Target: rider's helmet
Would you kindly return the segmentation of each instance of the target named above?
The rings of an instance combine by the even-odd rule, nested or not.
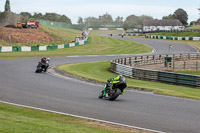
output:
[[[123,75],[118,75],[119,78],[124,78]]]
[[[44,56],[41,60],[41,62],[45,63],[46,62],[46,58]]]
[[[125,77],[124,76],[120,74],[121,75],[117,75],[121,78]]]
[[[119,76],[119,80],[121,83],[125,83],[126,86],[126,84],[125,77],[122,75],[117,75]]]

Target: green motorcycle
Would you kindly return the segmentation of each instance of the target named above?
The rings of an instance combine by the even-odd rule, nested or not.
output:
[[[109,81],[109,79],[104,87],[104,89],[100,92],[99,97],[101,100],[102,98],[109,99],[111,101],[113,101],[117,98],[119,98],[117,97],[125,92],[125,89],[127,86],[126,82],[124,77],[123,77],[118,80],[120,81],[115,82],[117,81]]]

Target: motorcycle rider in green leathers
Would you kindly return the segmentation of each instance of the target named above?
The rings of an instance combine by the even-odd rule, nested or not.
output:
[[[108,81],[107,79],[107,83],[104,89],[104,97],[106,94],[108,89],[109,90],[110,89],[111,91],[113,87],[114,88],[122,79],[125,79],[125,77],[121,75],[118,75],[117,77],[109,79]],[[122,94],[124,94],[125,90],[126,89],[123,89]]]

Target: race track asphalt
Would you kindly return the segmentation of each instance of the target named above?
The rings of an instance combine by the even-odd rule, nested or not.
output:
[[[41,59],[37,58],[27,58],[23,59],[0,59],[0,101],[4,101],[24,105],[50,110],[66,113],[87,117],[108,121],[125,124],[133,126],[165,132],[182,133],[200,133],[200,101],[157,95],[147,92],[131,90],[126,91],[125,95],[121,96],[115,101],[101,100],[97,98],[104,85],[83,82],[67,78],[66,79],[60,78],[51,74],[44,74],[46,73],[38,74],[34,73],[37,63]],[[173,50],[169,51],[172,53],[192,53],[197,52],[197,50],[187,45],[157,40],[142,39],[125,37],[123,39],[140,42],[149,45],[155,49],[156,54],[167,52],[163,50],[168,48],[169,44],[173,44]],[[116,59],[120,57],[124,57],[129,55],[118,55],[114,56],[88,56],[66,57],[51,57],[51,65],[54,66],[62,64],[81,62],[102,61]],[[119,38],[121,37],[113,36]]]

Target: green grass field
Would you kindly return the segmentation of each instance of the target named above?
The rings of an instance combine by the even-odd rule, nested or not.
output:
[[[200,75],[200,71],[198,70],[185,70],[181,71],[176,71],[177,73],[181,73],[195,75]]]
[[[134,54],[147,53],[152,51],[152,48],[151,48],[146,45],[134,42],[123,40],[107,37],[99,36],[99,34],[106,34],[110,32],[112,33],[114,31],[93,31],[90,33],[89,40],[89,44],[84,45],[80,46],[73,47],[61,49],[52,50],[48,51],[24,52],[14,52],[4,53],[0,53],[0,57],[32,57],[41,56],[39,57],[46,56],[66,56],[85,55],[104,55],[123,54]],[[59,33],[60,31],[60,29],[56,29],[58,30]],[[120,31],[116,31],[114,32],[118,32]]]
[[[54,40],[51,44],[50,42],[50,45],[55,44],[55,45],[60,44],[64,44],[69,43],[73,41],[75,41],[75,39],[76,37],[81,35],[81,31],[80,30],[70,29],[57,28],[53,27],[45,26],[41,26],[41,29],[45,32],[46,32],[54,38],[55,38],[55,42]],[[47,45],[49,45],[48,43]]]
[[[109,71],[110,66],[110,62],[109,61],[107,62],[96,62],[84,63],[70,64],[58,66],[57,69],[63,70],[63,71],[68,73],[74,75],[88,79],[100,82],[104,82],[104,83],[109,79],[118,75]],[[200,101],[200,89],[197,89],[188,87],[173,85],[163,83],[146,81],[139,80],[128,78],[126,78],[127,82],[127,85],[130,87],[143,90],[148,90],[153,91],[158,94],[174,96],[179,97],[189,98],[194,99],[199,99]]]
[[[3,133],[131,133],[129,132],[136,133],[147,133],[147,132],[139,130],[135,130],[130,128],[126,128],[102,123],[89,120],[82,119],[69,116],[41,111],[33,109],[23,108],[25,107],[19,107],[2,103],[0,103],[0,132]]]
[[[191,26],[186,28],[186,30],[192,29],[193,30],[200,30],[200,25],[193,25]]]

